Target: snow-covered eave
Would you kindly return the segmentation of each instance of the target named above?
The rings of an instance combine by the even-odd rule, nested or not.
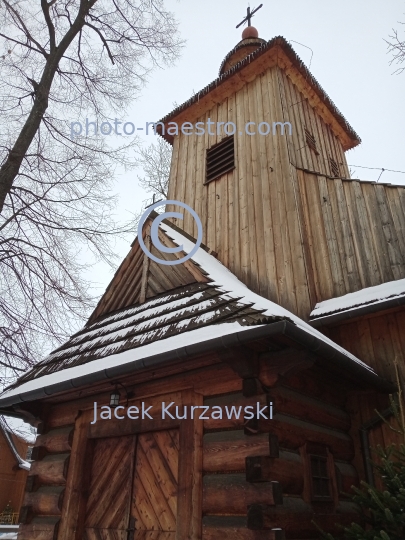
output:
[[[243,326],[237,322],[212,324],[165,338],[136,348],[131,349],[33,379],[3,392],[0,396],[0,407],[9,407],[22,402],[44,399],[52,395],[69,391],[95,383],[114,379],[134,372],[163,364],[181,362],[192,356],[235,346],[257,339],[283,334],[299,344],[299,348],[304,348],[317,354],[325,367],[333,367],[346,375],[357,378],[359,382],[383,391],[394,391],[392,384],[379,377],[370,367],[312,327],[301,319],[277,304],[253,292],[215,258],[200,247],[191,259],[204,270],[211,281],[211,285],[226,289],[227,295],[236,298],[261,312],[264,319],[279,321],[255,326]],[[188,254],[194,246],[193,242],[179,231],[172,228],[167,222],[163,222],[160,227]]]
[[[405,279],[401,279],[366,288],[359,291],[334,298],[318,303],[315,307],[310,316],[310,324],[314,327],[318,327],[352,318],[353,318],[405,305]]]
[[[384,392],[391,392],[395,389],[392,384],[379,376],[370,368],[359,361],[355,362],[345,352],[299,327],[289,320],[283,320],[268,324],[244,327],[237,322],[220,324],[194,330],[141,347],[60,371],[29,381],[14,389],[4,392],[0,397],[0,408],[8,407],[25,402],[43,399],[53,395],[74,390],[96,383],[100,383],[132,374],[137,371],[171,363],[184,363],[189,358],[215,351],[227,349],[254,341],[283,335],[290,340],[296,342],[299,348],[304,348],[316,354],[320,364],[327,368],[332,368],[346,378],[351,378],[361,385],[374,388]]]

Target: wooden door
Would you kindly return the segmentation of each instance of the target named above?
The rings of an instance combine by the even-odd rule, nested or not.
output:
[[[177,509],[179,438],[179,429],[145,433],[135,436],[103,438],[95,440],[88,500],[87,504],[83,540],[175,540]]]
[[[136,437],[132,436],[95,439],[90,484],[86,510],[84,540],[127,540],[129,519],[131,486],[133,473],[133,465]]]
[[[134,540],[174,540],[176,529],[178,481],[179,429],[153,432],[139,435],[137,447],[131,513],[131,517],[135,518],[135,529]]]

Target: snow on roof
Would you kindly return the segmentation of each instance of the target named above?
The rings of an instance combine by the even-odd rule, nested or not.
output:
[[[338,297],[323,301],[317,304],[310,315],[311,319],[316,319],[334,313],[351,310],[361,306],[380,303],[390,299],[405,297],[405,279],[401,279],[394,281],[388,282],[375,286],[365,288],[353,293],[351,293]]]
[[[187,302],[173,294],[174,290],[163,296],[163,304],[153,299],[139,306],[134,306],[99,319],[74,336],[62,347],[50,355],[17,381],[16,385],[5,390],[0,396],[0,401],[15,396],[118,366],[138,361],[194,344],[210,341],[215,338],[252,329],[252,325],[262,326],[263,319],[288,320],[306,332],[327,344],[370,372],[375,373],[371,368],[295,315],[273,302],[253,292],[213,256],[200,247],[191,259],[203,269],[212,281],[208,284],[199,284],[188,286]],[[159,226],[186,253],[190,252],[195,244],[164,222]],[[173,310],[183,315],[173,320]],[[158,319],[161,326],[151,328]]]
[[[310,334],[323,341],[372,372],[374,371],[359,359],[312,327],[304,321],[286,309],[271,301],[253,292],[244,284],[231,272],[214,257],[202,249],[198,249],[192,260],[202,267],[213,281],[212,285],[216,285],[221,286],[232,292],[228,293],[240,298],[245,302],[252,303],[252,308],[264,311],[262,316],[277,316],[289,320]],[[174,241],[178,245],[183,245],[183,250],[188,254],[194,246],[193,243],[186,238],[181,233],[171,228],[166,222],[162,222],[161,227]]]
[[[230,334],[247,330],[252,330],[250,326],[243,326],[238,322],[233,322],[204,327],[184,333],[176,335],[166,339],[156,341],[135,349],[131,349],[117,354],[113,354],[87,363],[62,370],[30,380],[13,389],[4,391],[0,396],[0,404],[2,398],[6,398],[62,382],[66,380],[77,378],[120,365],[137,361],[193,344],[211,340],[217,337],[222,337]]]
[[[171,337],[192,331],[202,327],[237,321],[242,327],[258,323],[262,315],[261,311],[252,309],[251,305],[227,294],[224,290],[205,283],[195,283],[181,287],[175,296],[171,291],[161,297],[162,302],[158,303],[153,299],[140,305],[143,308],[136,311],[132,306],[124,309],[112,316],[109,314],[97,320],[74,335],[62,346],[36,365],[8,389],[19,386],[28,381],[56,372],[87,363],[128,350],[140,348],[144,351],[147,344],[166,341]]]

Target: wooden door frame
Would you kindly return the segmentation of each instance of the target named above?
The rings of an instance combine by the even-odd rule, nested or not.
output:
[[[60,525],[57,540],[82,540],[87,502],[94,442],[96,438],[115,437],[139,434],[170,429],[179,429],[179,462],[177,508],[176,540],[201,540],[202,536],[202,456],[203,420],[191,419],[177,420],[156,418],[146,421],[128,421],[108,420],[92,426],[93,410],[79,411],[76,421]],[[190,389],[174,394],[158,396],[160,401],[175,401],[176,405],[187,405],[189,411],[191,405],[203,405],[203,396]]]

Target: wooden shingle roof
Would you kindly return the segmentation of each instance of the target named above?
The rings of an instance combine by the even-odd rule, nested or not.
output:
[[[357,358],[284,308],[254,293],[240,281],[211,254],[207,252],[207,248],[200,247],[192,258],[185,262],[193,275],[198,276],[193,270],[198,270],[204,278],[203,282],[197,281],[167,290],[141,302],[99,315],[60,347],[26,373],[0,395],[0,406],[37,399],[99,380],[109,379],[117,374],[140,369],[147,365],[164,362],[173,358],[180,359],[214,347],[228,347],[230,343],[240,343],[262,334],[284,331],[287,327],[294,339],[303,340],[304,346],[314,351],[323,351],[322,355],[330,362],[335,360],[344,364],[345,369],[375,384],[386,387],[386,382],[381,380],[372,369]],[[194,243],[174,226],[164,221],[159,228],[159,238],[168,246],[182,246],[184,251],[175,254],[180,259],[194,247]],[[147,291],[149,275],[145,270],[143,288]],[[121,280],[117,273],[114,279],[117,287]],[[170,272],[170,266],[162,266],[163,271]],[[143,251],[137,251],[138,257],[143,257]],[[136,266],[136,259],[127,264]]]
[[[167,125],[170,121],[179,124],[185,121],[193,121],[202,115],[205,109],[209,110],[214,104],[223,99],[223,95],[231,95],[254,76],[258,76],[270,65],[279,64],[283,69],[290,68],[296,73],[300,82],[301,90],[306,97],[316,97],[330,113],[335,123],[331,127],[334,132],[339,125],[340,133],[336,133],[338,137],[342,139],[343,148],[347,150],[356,146],[361,142],[360,138],[329,96],[302,61],[286,39],[281,36],[277,36],[261,45],[247,56],[187,100],[161,119],[157,125],[157,132],[171,144],[173,144],[174,137],[167,133],[167,128],[163,134],[159,123]],[[240,44],[238,44],[227,56],[224,61],[231,55],[235,53]],[[241,78],[241,71],[250,73]],[[322,115],[324,109],[320,108],[318,112]],[[273,54],[274,60],[270,60]]]
[[[37,364],[17,381],[17,386],[27,381],[65,369],[85,364],[92,361],[139,347],[199,328],[220,323],[238,321],[242,326],[256,324],[260,321],[263,310],[253,309],[251,303],[246,303],[229,295],[220,288],[206,284],[195,283],[181,287],[160,295],[146,302],[103,316],[71,337],[66,343]]]

